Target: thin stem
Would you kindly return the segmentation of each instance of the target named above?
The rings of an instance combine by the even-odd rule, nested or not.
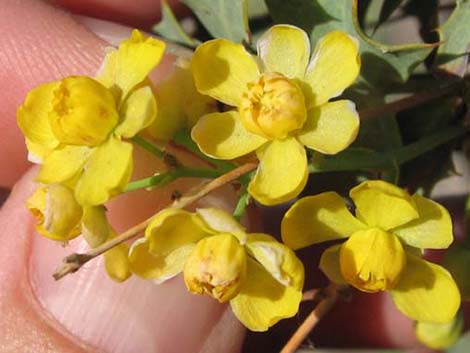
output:
[[[339,296],[338,289],[336,285],[330,284],[325,290],[326,297],[320,302],[299,327],[296,331],[291,337],[287,343],[283,348],[280,353],[294,353],[301,344],[312,330],[318,323],[323,316],[333,307],[337,300]]]
[[[462,85],[462,81],[458,81],[458,82],[441,87],[439,89],[422,91],[407,97],[377,107],[367,108],[360,111],[358,116],[363,120],[379,117],[387,113],[395,113],[418,106],[449,94],[460,88]]]
[[[137,190],[144,188],[155,187],[161,187],[168,184],[173,181],[179,178],[189,177],[202,178],[215,178],[221,176],[222,172],[216,170],[208,169],[200,169],[184,167],[178,167],[176,170],[172,170],[149,177],[138,180],[131,182],[125,187],[124,192],[129,192]]]
[[[133,136],[132,141],[149,152],[153,154],[159,158],[163,158],[165,156],[165,152],[160,149],[154,144],[139,136]]]
[[[244,189],[238,201],[234,211],[233,216],[239,221],[241,220],[245,212],[246,208],[249,203],[249,200],[250,196],[246,189]]]
[[[84,264],[123,242],[131,239],[144,230],[150,223],[156,215],[156,214],[151,217],[138,224],[112,239],[95,248],[91,249],[84,254],[74,253],[68,256],[63,259],[63,264],[52,276],[57,280],[68,274],[78,271]],[[244,164],[217,178],[212,180],[207,183],[195,193],[181,197],[174,201],[169,207],[178,209],[186,207],[216,189],[224,185],[237,179],[243,175],[253,170],[257,167],[258,163],[251,162]]]
[[[321,290],[317,288],[306,291],[306,292],[303,293],[302,297],[302,301],[311,301],[315,300],[320,296]]]

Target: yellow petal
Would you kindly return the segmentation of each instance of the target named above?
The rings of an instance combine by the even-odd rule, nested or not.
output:
[[[179,248],[188,244],[195,243],[199,240],[214,233],[205,223],[199,215],[182,210],[176,209],[165,209],[154,218],[145,231],[145,235],[149,242],[149,251],[155,256],[161,256],[166,255]]]
[[[121,123],[116,128],[115,133],[117,136],[121,136],[125,138],[130,138],[134,136],[153,122],[157,114],[157,102],[150,86],[144,86],[130,93],[129,97],[124,102],[120,110],[121,118]]]
[[[415,333],[419,341],[428,347],[436,350],[440,350],[448,348],[454,345],[458,341],[461,336],[464,325],[464,320],[462,312],[461,310],[451,322],[445,323],[416,322]]]
[[[110,235],[111,229],[106,216],[106,207],[99,205],[99,206],[83,207],[82,230],[82,234],[87,242],[92,248],[96,247],[100,245],[106,241]]]
[[[303,79],[307,65],[310,53],[310,42],[306,33],[300,28],[290,25],[274,25],[260,37],[257,43],[257,47],[258,55],[263,63],[265,72],[273,72],[280,73],[290,78],[298,78]]]
[[[80,234],[81,230],[80,225],[80,221],[82,217],[82,209],[78,204],[74,198],[73,191],[66,187],[59,184],[40,186],[27,201],[27,206],[30,211],[35,217],[37,221],[36,230],[42,235],[53,240],[62,241],[67,241],[74,238]]]
[[[304,148],[295,138],[290,138],[283,140],[274,140],[270,142],[257,151],[260,164],[254,177],[250,183],[248,189],[249,193],[259,202],[265,205],[275,205],[289,200],[297,196],[304,188],[308,178],[307,161],[306,153]]]
[[[304,268],[302,263],[297,257],[293,251],[283,244],[277,241],[276,239],[269,235],[260,233],[253,233],[248,235],[248,240],[246,244],[247,249],[252,258],[256,259],[275,279],[285,286],[289,286],[301,291],[303,287],[304,279]]]
[[[183,269],[186,260],[193,250],[195,246],[193,243],[181,246],[167,255],[157,256],[152,255],[149,251],[149,241],[145,238],[140,238],[134,242],[129,251],[129,260],[131,272],[146,279],[151,279],[156,283],[162,283],[180,273]]]
[[[451,276],[443,267],[426,261],[412,255],[408,255],[406,268],[402,275],[401,279],[396,286],[391,292],[393,301],[397,307],[402,313],[416,321],[443,323],[449,322],[455,316],[460,305],[460,293],[454,281]]]
[[[390,231],[402,238],[406,244],[420,248],[426,248],[437,249],[448,248],[453,241],[452,222],[451,218],[447,210],[439,204],[416,194],[412,198],[417,208],[420,217]]]
[[[361,220],[370,226],[376,226],[381,228],[387,230],[403,225],[419,217],[419,214],[413,199],[406,191],[392,184],[379,180],[363,181],[361,184],[351,189],[350,196],[353,200],[356,206],[356,216]]]
[[[26,97],[25,101],[22,106],[20,106],[17,112],[17,122],[19,127],[27,139],[32,143],[40,146],[45,150],[50,151],[57,147],[59,142],[53,133],[49,123],[48,115],[52,108],[52,103],[54,95],[54,90],[58,87],[59,83],[57,81],[44,84],[37,87],[30,91]],[[37,155],[37,151],[29,151],[36,155]],[[45,153],[41,153],[41,157],[45,155]]]
[[[286,287],[273,278],[260,264],[253,260],[248,259],[247,277],[242,286],[239,295],[232,299],[230,303],[235,316],[251,331],[265,331],[282,319],[292,317],[297,313],[302,296],[302,291],[292,287]]]
[[[317,195],[305,197],[296,202],[285,214],[281,226],[281,232],[283,241],[286,245],[295,250],[314,244],[347,237],[356,231],[365,228],[365,225],[358,220],[350,213],[345,204],[345,200],[335,192],[326,192]]]
[[[319,267],[322,271],[328,278],[332,282],[338,284],[347,284],[341,273],[340,262],[340,254],[341,244],[340,244],[329,247],[321,255]]]
[[[105,203],[108,199],[115,195],[119,194],[128,182],[131,174],[133,165],[132,150],[132,144],[121,141],[112,136],[108,141],[95,149],[84,167],[84,170],[76,185],[75,194],[78,202],[83,205],[97,205]]]
[[[228,233],[233,235],[238,238],[241,243],[245,243],[247,235],[246,236],[245,228],[230,214],[218,208],[200,208],[195,211],[202,219],[206,223],[209,228],[219,233]]]
[[[341,100],[322,105],[322,106],[311,109],[308,113],[307,119],[298,137],[299,141],[310,148],[325,154],[335,154],[345,149],[356,139],[359,129],[360,121],[353,102],[346,100]]]
[[[341,274],[346,281],[355,287],[363,291],[372,292],[387,290],[392,289],[396,284],[405,268],[406,260],[406,254],[401,243],[397,237],[378,228],[372,228],[370,229],[357,231],[341,246],[340,253],[340,262]]]
[[[259,73],[258,67],[255,61],[252,57],[241,44],[236,44],[224,39],[215,39],[204,43],[197,48],[192,58],[191,69],[193,73],[195,84],[199,92],[203,94],[208,95],[226,104],[233,106],[238,106],[248,83],[256,79]]]
[[[28,154],[27,158],[30,162],[38,164],[43,164],[44,160],[53,150],[31,141],[26,138],[25,139],[25,143],[28,151]]]
[[[358,52],[358,41],[344,32],[338,31],[334,31],[328,33],[323,37],[318,42],[307,69],[305,80],[310,87],[309,107],[318,106],[325,103],[331,98],[338,96],[350,85],[354,82],[359,73],[361,64]]]
[[[121,243],[107,251],[103,254],[104,258],[105,268],[110,278],[118,282],[122,282],[128,279],[131,275],[128,257],[129,250],[129,246],[125,243]],[[109,239],[115,238],[116,234],[112,231],[111,231]]]
[[[114,50],[108,53],[105,59],[102,67],[97,75],[97,79],[103,84],[114,92],[116,96],[125,99],[130,90],[143,81],[158,64],[163,56],[165,48],[165,43],[159,40],[149,37],[145,37],[139,30],[134,30],[128,40],[121,42],[118,50]]]
[[[186,62],[179,60],[175,66],[173,74],[165,81],[159,85],[156,93],[159,107],[157,116],[154,122],[149,128],[151,135],[157,139],[168,140],[172,139],[177,131],[183,128],[191,128],[195,125],[199,118],[206,114],[217,111],[216,101],[210,97],[199,93],[195,86],[192,74]]]
[[[214,158],[225,159],[233,159],[247,154],[255,150],[268,141],[265,138],[247,131],[243,125],[240,119],[239,113],[235,111],[229,111],[221,113],[213,113],[203,116],[193,128],[191,133],[192,139],[196,142],[203,153]]]
[[[80,172],[94,150],[94,149],[84,146],[64,146],[53,151],[45,158],[36,180],[43,183],[57,183],[65,181],[75,176]]]
[[[449,271],[456,283],[459,288],[461,295],[463,301],[470,301],[470,248],[468,248],[464,241],[463,245],[457,244],[448,249],[445,254],[442,263],[445,268]]]

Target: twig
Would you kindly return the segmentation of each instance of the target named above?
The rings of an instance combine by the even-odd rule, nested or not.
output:
[[[320,297],[321,297],[323,293],[322,293],[321,289],[310,289],[312,290],[305,291],[302,296],[302,302],[307,301],[312,301],[316,300]]]
[[[53,275],[54,279],[58,280],[68,274],[78,271],[84,264],[123,242],[133,238],[147,227],[156,215],[154,215],[112,239],[95,248],[91,249],[84,254],[74,253],[68,256],[63,259],[63,264]],[[210,181],[196,192],[190,195],[181,197],[174,201],[168,208],[183,208],[191,204],[216,189],[228,183],[253,170],[257,167],[258,163],[251,162],[242,165],[219,177]]]
[[[283,348],[280,353],[294,353],[314,327],[317,325],[320,320],[333,306],[336,302],[339,296],[338,286],[334,284],[330,284],[324,291],[326,296],[315,308],[304,321],[296,331],[291,337],[287,343]]]
[[[440,97],[445,96],[451,93],[460,87],[461,87],[461,80],[459,82],[445,86],[437,90],[432,90],[422,91],[405,98],[397,100],[393,102],[389,103],[376,107],[368,108],[364,109],[359,112],[360,118],[363,120],[379,117],[384,114],[389,113],[394,113],[418,106],[425,103],[429,102]]]

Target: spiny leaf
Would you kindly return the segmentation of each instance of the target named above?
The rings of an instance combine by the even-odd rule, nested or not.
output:
[[[438,48],[435,64],[439,70],[462,77],[464,76],[467,68],[470,51],[470,0],[458,0],[455,9],[444,25],[438,30],[441,42],[445,42]]]
[[[197,40],[193,39],[189,36],[187,34],[180,25],[171,8],[165,0],[161,0],[162,20],[158,24],[153,27],[154,32],[171,41],[193,47],[197,46],[198,42]]]
[[[215,38],[224,38],[236,42],[250,41],[250,37],[248,25],[247,4],[246,0],[182,0],[195,14],[210,34]]]

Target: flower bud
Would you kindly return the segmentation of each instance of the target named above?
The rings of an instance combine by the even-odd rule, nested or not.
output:
[[[36,229],[40,234],[51,239],[61,241],[67,241],[79,235],[81,231],[81,227],[82,209],[76,201],[72,190],[60,184],[53,184],[39,187],[27,201],[27,206],[30,211],[37,220]]]
[[[240,108],[241,119],[246,129],[259,135],[272,139],[283,139],[287,137],[290,132],[300,129],[306,121],[307,113],[304,96],[301,89],[295,82],[280,74],[274,73],[265,73],[259,77],[257,81],[248,84],[248,89],[243,96]]]
[[[52,110],[49,114],[49,119],[52,130],[57,139],[64,144],[76,145],[95,146],[100,144],[107,139],[109,134],[117,124],[119,119],[115,101],[111,92],[99,82],[91,78],[84,76],[72,76],[62,80],[59,86],[54,92],[54,96],[52,104]]]
[[[448,323],[439,323],[417,322],[415,328],[415,332],[416,336],[420,342],[433,349],[445,349],[454,345],[460,337],[463,327],[464,322],[461,310],[452,321]]]
[[[212,296],[220,302],[225,302],[235,297],[239,292],[241,284],[246,274],[246,270],[247,262],[245,249],[233,235],[227,234],[221,234],[202,239],[197,244],[195,248],[187,260],[184,269],[184,280],[189,291],[198,294],[206,294]]]

